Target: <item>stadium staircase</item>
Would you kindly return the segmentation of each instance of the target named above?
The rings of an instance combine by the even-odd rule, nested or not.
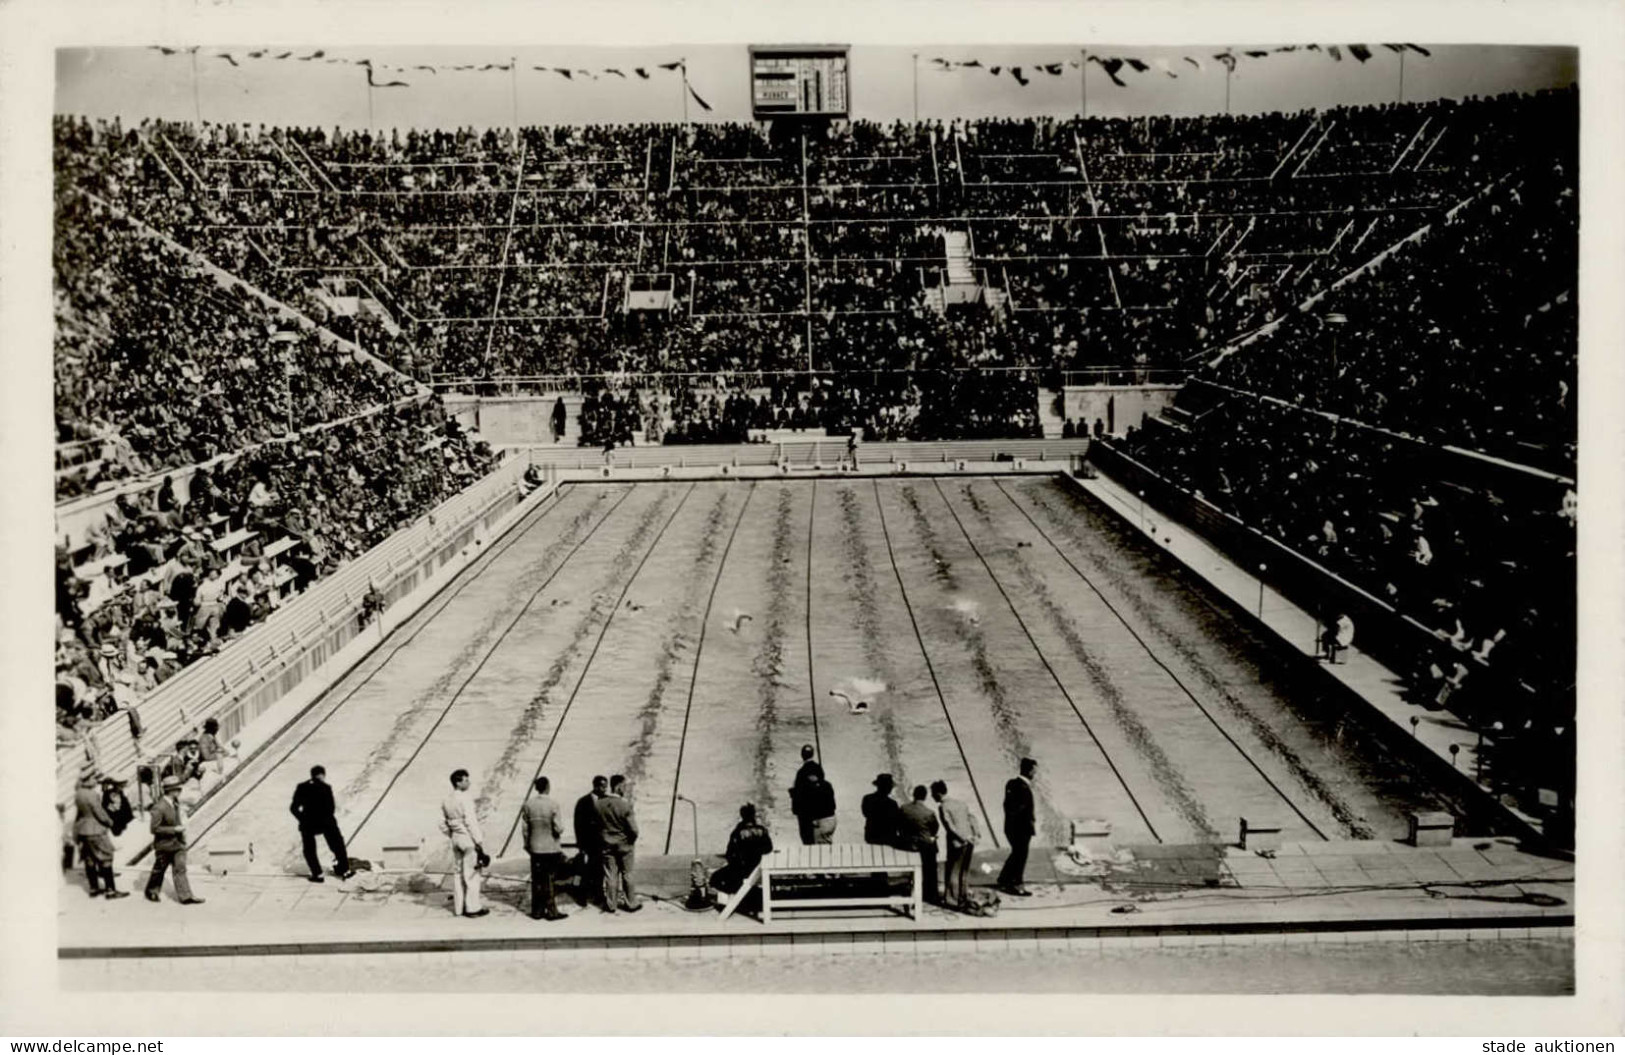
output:
[[[948,281],[953,284],[975,284],[976,278],[971,263],[971,255],[968,232],[950,231],[944,234],[946,266]]]

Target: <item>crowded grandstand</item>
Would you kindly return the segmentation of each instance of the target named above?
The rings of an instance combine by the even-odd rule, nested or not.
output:
[[[1548,786],[1574,735],[1578,96],[1554,92],[1246,115],[819,122],[794,130],[739,123],[367,130],[57,116],[55,123],[56,490],[59,515],[95,502],[106,509],[87,530],[57,536],[57,744],[75,751],[87,732],[266,619],[281,605],[486,475],[501,456],[442,407],[444,395],[545,394],[555,439],[581,446],[744,443],[780,432],[904,441],[1094,435],[1103,455],[1178,489],[1314,563],[1414,631],[1392,655],[1420,705],[1449,709],[1504,741],[1507,793]],[[1181,384],[1172,406],[1142,421],[1058,422],[1052,405],[1067,387]]]

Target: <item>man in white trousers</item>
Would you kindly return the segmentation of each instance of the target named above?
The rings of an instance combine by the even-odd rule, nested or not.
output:
[[[487,916],[490,910],[480,905],[481,859],[488,861],[483,850],[483,833],[478,820],[475,803],[469,792],[470,776],[466,769],[457,769],[449,776],[453,790],[442,803],[442,830],[451,840],[454,885],[453,890],[454,913],[471,918]]]

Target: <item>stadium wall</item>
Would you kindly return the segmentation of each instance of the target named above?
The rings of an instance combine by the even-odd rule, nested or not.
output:
[[[1139,429],[1147,418],[1156,416],[1173,403],[1182,385],[1104,386],[1068,386],[1063,389],[1063,417],[1090,428],[1097,419],[1105,421],[1107,433],[1121,435],[1129,424]]]

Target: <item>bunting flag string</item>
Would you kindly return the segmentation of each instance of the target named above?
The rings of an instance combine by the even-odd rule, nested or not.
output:
[[[484,63],[392,65],[369,58],[330,57],[322,48],[300,55],[291,50],[277,51],[268,47],[241,52],[221,50],[212,55],[239,69],[248,60],[313,62],[318,61],[331,65],[351,65],[387,73],[426,72],[433,75],[443,72],[510,72],[519,67],[513,61]],[[530,69],[540,72],[556,72],[569,79],[600,80],[600,75],[629,80],[628,69],[640,80],[652,80],[651,67],[603,68],[597,70],[533,65]],[[148,48],[168,57],[199,52],[200,46],[181,47],[151,44]],[[686,71],[684,60],[658,64],[656,68],[669,72]]]
[[[964,69],[984,69],[994,78],[1006,73],[1023,88],[1031,86],[1033,72],[1041,71],[1051,77],[1062,78],[1067,68],[1081,69],[1094,62],[1117,87],[1129,87],[1124,71],[1142,74],[1155,70],[1177,80],[1174,64],[1181,60],[1198,72],[1205,71],[1205,57],[1191,54],[1150,58],[1128,55],[1086,54],[1082,60],[1039,61],[1021,65],[985,65],[982,59],[955,60],[933,55],[928,61],[934,69],[946,73]],[[259,48],[246,51],[218,50],[212,56],[240,69],[245,61],[293,61],[359,66],[368,70],[368,83],[373,87],[410,87],[404,80],[379,81],[374,75],[397,74],[412,72],[510,72],[519,67],[513,62],[394,65],[367,58],[330,57],[323,49],[296,55],[294,51]],[[1373,58],[1373,46],[1403,57],[1408,51],[1430,59],[1432,51],[1415,43],[1385,42],[1379,45],[1353,44],[1329,44],[1282,45],[1269,48],[1228,49],[1211,55],[1212,60],[1224,66],[1227,74],[1234,74],[1242,62],[1263,61],[1274,55],[1301,51],[1326,55],[1340,63],[1345,51],[1363,66]],[[686,60],[680,59],[647,67],[606,67],[595,69],[530,65],[531,71],[556,73],[565,80],[577,83],[611,77],[631,81],[628,71],[644,82],[653,79],[652,70],[681,73],[687,91],[706,112],[714,110],[687,82]],[[200,47],[153,45],[149,47],[167,57],[196,54]]]

